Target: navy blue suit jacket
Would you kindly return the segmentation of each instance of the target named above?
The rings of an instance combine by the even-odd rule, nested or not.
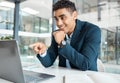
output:
[[[101,32],[99,28],[95,25],[87,22],[79,21],[81,20],[76,20],[76,24],[72,37],[71,42],[69,45],[68,43],[62,48],[58,48],[58,46],[56,42],[55,41],[54,37],[52,37],[52,41],[51,45],[48,49],[47,51],[47,55],[44,57],[40,57],[39,54],[37,56],[38,58],[45,67],[49,67],[49,66],[53,65],[53,64],[56,59],[58,55],[59,57],[59,66],[66,67],[66,57],[70,62],[70,64],[72,68],[75,68],[81,70],[90,70],[97,71],[97,64],[98,52],[100,47],[101,37]]]

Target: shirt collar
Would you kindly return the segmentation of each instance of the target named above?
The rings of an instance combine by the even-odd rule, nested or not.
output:
[[[66,35],[66,39],[71,39],[73,34],[73,31],[70,35],[69,37],[67,33]]]

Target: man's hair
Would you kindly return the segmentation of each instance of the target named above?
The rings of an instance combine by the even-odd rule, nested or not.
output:
[[[53,5],[53,11],[55,11],[59,9],[65,8],[71,11],[72,12],[76,11],[76,8],[74,3],[68,0],[61,0],[57,2]]]

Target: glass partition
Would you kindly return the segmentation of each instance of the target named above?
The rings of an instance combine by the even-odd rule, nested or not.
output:
[[[115,43],[114,45],[115,41],[115,32],[112,32],[108,30],[102,29],[102,33],[101,46],[102,53],[101,54],[101,58],[103,62],[105,62],[115,64]]]
[[[0,29],[7,29],[12,30],[13,28],[13,22],[14,16],[13,18],[14,13],[12,12],[14,12],[12,8],[2,7],[1,5],[0,10]]]
[[[49,24],[48,26],[49,22],[49,21],[45,19],[41,18],[41,24],[40,31],[41,33],[45,33],[49,32]]]
[[[49,23],[49,19],[47,19],[33,15],[22,11],[20,11],[20,19],[19,34],[19,38],[18,38],[19,40],[20,54],[22,62],[26,62],[30,63],[28,62],[36,63],[37,59],[35,55],[35,54],[32,49],[29,48],[29,45],[39,41],[45,43],[46,43],[47,46],[51,45],[49,44],[51,43],[49,38],[51,38],[51,34],[49,34],[52,28],[51,28]],[[14,13],[13,8],[11,8],[1,7],[0,5],[0,40],[11,39],[13,39],[13,27],[14,23],[13,25]],[[6,10],[4,9],[6,8]],[[48,41],[50,42],[47,42]]]

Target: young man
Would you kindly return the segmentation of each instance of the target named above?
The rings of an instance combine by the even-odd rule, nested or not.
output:
[[[53,64],[57,57],[59,57],[59,66],[65,67],[74,68],[81,70],[90,70],[97,71],[97,62],[96,62],[98,57],[98,53],[100,45],[101,39],[101,34],[100,30],[96,25],[86,22],[81,21],[77,19],[77,12],[75,6],[76,5],[72,2],[67,0],[61,0],[54,4],[53,7],[54,17],[56,21],[56,24],[59,29],[53,32],[52,41],[51,45],[47,50],[47,48],[44,43],[39,42],[32,45],[34,47],[34,51],[36,52],[38,58],[45,67],[49,67],[49,66],[53,65]]]

